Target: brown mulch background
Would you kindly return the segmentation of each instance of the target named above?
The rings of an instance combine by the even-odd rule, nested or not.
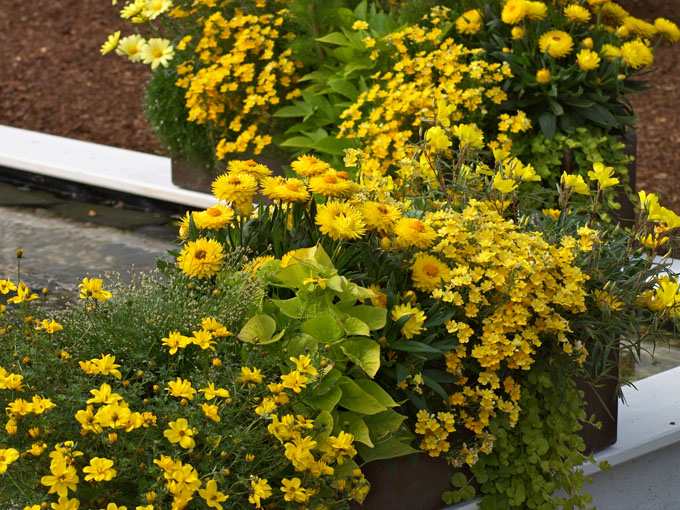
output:
[[[99,48],[109,34],[124,27],[117,10],[108,0],[1,0],[0,5],[0,124],[145,152],[163,154],[147,123],[142,108],[145,84],[151,75],[148,66],[131,63],[115,54],[99,55]],[[653,89],[631,98],[640,120],[638,137],[637,187],[663,195],[662,204],[680,212],[680,42],[672,47],[664,44],[655,53],[656,69],[649,77]],[[621,0],[621,4],[634,15],[650,20],[660,16],[680,23],[676,2],[667,0]]]

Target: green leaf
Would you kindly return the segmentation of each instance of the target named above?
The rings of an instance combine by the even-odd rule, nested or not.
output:
[[[301,326],[301,330],[318,340],[319,342],[332,344],[340,340],[345,337],[345,332],[343,328],[334,317],[329,314],[325,313],[304,322]]]
[[[336,428],[352,434],[354,437],[355,441],[362,443],[372,448],[374,445],[370,438],[369,429],[363,419],[354,413],[350,412],[339,413],[338,420],[336,424]]]
[[[289,117],[304,117],[311,114],[315,111],[311,106],[301,102],[297,102],[297,104],[293,105],[285,106],[277,110],[273,115],[275,117],[280,117],[284,118]]]
[[[324,410],[319,413],[314,422],[314,429],[316,432],[314,438],[320,446],[328,439],[332,433],[334,425],[334,421],[332,416],[329,411]]]
[[[283,335],[285,330],[274,336],[276,329],[276,321],[271,317],[264,314],[256,314],[245,324],[237,336],[241,340],[245,342],[257,344],[265,344],[272,343],[279,340]]]
[[[539,116],[539,124],[543,133],[548,139],[552,140],[555,133],[556,125],[556,116],[551,112],[543,111]]]
[[[418,353],[427,354],[442,354],[442,351],[422,342],[417,341],[413,340],[401,340],[389,344],[390,348],[406,352]]]
[[[320,152],[335,155],[344,155],[344,150],[353,146],[354,142],[348,139],[339,139],[333,136],[328,136],[316,142],[312,148]]]
[[[380,366],[380,345],[376,342],[370,339],[358,338],[354,338],[343,341],[340,345],[341,351],[353,362],[361,368],[371,378],[375,376]]]
[[[342,392],[342,396],[340,399],[339,404],[349,410],[369,415],[375,414],[384,411],[388,408],[382,404],[372,395],[363,389],[354,381],[347,377],[342,377],[338,383],[338,387]]]
[[[380,308],[368,305],[359,305],[348,308],[343,308],[344,312],[350,315],[358,318],[363,322],[367,324],[371,330],[375,330],[383,328],[386,324],[387,310],[386,308]]]
[[[296,357],[309,352],[314,352],[318,347],[319,342],[310,335],[302,333],[302,334],[297,335],[289,340],[286,346],[289,356]]]
[[[374,444],[374,448],[370,448],[361,444],[357,444],[356,448],[361,457],[364,462],[370,462],[378,460],[390,459],[418,453],[419,451],[410,446],[409,442],[405,440],[392,437],[388,439]]]
[[[360,94],[359,90],[348,80],[344,79],[336,79],[328,82],[328,86],[334,91],[340,94],[353,101],[357,99]]]
[[[549,104],[552,111],[556,116],[560,116],[563,115],[564,111],[563,107],[555,100],[551,98],[548,98]]]
[[[596,104],[590,107],[578,111],[580,114],[595,123],[606,127],[611,126],[615,126],[617,123],[612,113],[606,108],[598,104]]]
[[[342,33],[338,32],[332,32],[322,37],[314,39],[319,42],[338,45],[343,46],[351,46],[352,44]]]
[[[474,486],[469,485],[460,489],[459,493],[461,496],[462,500],[467,501],[473,499],[476,495]]]
[[[398,405],[386,391],[377,383],[368,379],[358,379],[354,381],[363,391],[370,395],[379,402],[383,406],[387,408],[393,407],[397,407]]]
[[[333,411],[342,398],[343,393],[340,387],[336,386],[329,391],[321,395],[317,395],[307,398],[305,402],[313,408],[329,412]]]
[[[370,329],[368,325],[359,319],[355,317],[348,316],[341,319],[341,322],[345,331],[347,335],[368,336],[370,335]]]
[[[456,472],[451,478],[450,482],[453,487],[459,488],[464,487],[467,483],[467,477],[461,472]]]
[[[305,311],[305,307],[303,301],[298,297],[285,300],[272,300],[273,303],[280,309],[282,313],[288,317],[294,318],[298,319],[302,317]]]
[[[389,408],[388,410],[372,415],[364,417],[364,421],[369,428],[371,435],[374,439],[381,439],[387,435],[396,432],[406,418],[406,417]]]
[[[304,136],[296,136],[287,139],[280,143],[281,147],[303,148],[310,149],[314,147],[315,142],[308,137]]]

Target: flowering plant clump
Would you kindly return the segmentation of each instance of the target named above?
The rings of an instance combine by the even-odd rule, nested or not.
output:
[[[634,17],[616,2],[551,2],[520,0],[510,0],[506,2],[445,2],[452,10],[458,35],[465,44],[478,44],[486,48],[491,56],[510,65],[515,76],[507,90],[509,107],[522,109],[549,139],[558,130],[569,133],[576,127],[586,124],[593,124],[607,129],[614,128],[620,131],[637,121],[625,96],[644,89],[644,83],[637,79],[654,63],[653,51],[663,42],[674,43],[680,40],[680,30],[673,22],[658,17],[653,24]],[[470,12],[474,12],[475,24],[462,21],[470,17]]]
[[[320,383],[327,363],[316,351],[308,355],[301,344],[284,351],[264,335],[270,325],[257,315],[247,320],[258,307],[260,284],[249,274],[230,269],[238,257],[225,260],[218,279],[192,279],[168,267],[166,276],[137,277],[132,287],[119,284],[114,292],[106,290],[101,279],[83,279],[82,304],[55,315],[25,299],[9,298],[10,310],[4,308],[0,334],[4,347],[0,355],[0,401],[7,414],[0,432],[0,501],[11,508],[96,509],[221,508],[284,508],[345,506],[348,498],[362,499],[369,487],[353,459],[357,454],[352,433],[334,429],[330,413],[312,412],[305,400],[325,393]],[[0,280],[2,292],[20,295],[20,286],[9,280]]]

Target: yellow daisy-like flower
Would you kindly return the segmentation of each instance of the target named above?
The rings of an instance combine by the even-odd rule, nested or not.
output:
[[[651,39],[656,35],[657,31],[654,25],[638,18],[631,16],[627,16],[629,17],[624,18],[622,26],[631,34],[638,35],[647,39]]]
[[[4,448],[0,450],[0,475],[6,472],[9,465],[14,462],[19,458],[19,451],[13,448]]]
[[[501,14],[502,22],[509,24],[516,24],[522,21],[527,15],[527,0],[508,0],[504,6]]]
[[[121,38],[116,48],[116,54],[128,56],[129,60],[133,62],[138,62],[142,60],[142,51],[148,42],[140,35],[136,34]]]
[[[242,383],[254,384],[258,384],[262,382],[264,376],[261,373],[260,369],[254,367],[253,369],[246,367],[241,367],[241,375],[237,378],[237,382]]]
[[[574,23],[586,23],[591,19],[591,14],[589,10],[582,6],[577,4],[570,4],[564,8],[563,12],[568,21]]]
[[[601,60],[597,52],[583,48],[577,55],[577,61],[578,65],[582,70],[587,71],[593,70],[598,68]]]
[[[412,315],[401,328],[401,333],[408,339],[420,334],[424,330],[423,325],[426,319],[424,312],[417,307],[413,307],[410,303],[405,303],[407,304],[398,305],[393,308],[391,315],[392,318],[395,322],[408,315]]]
[[[178,398],[185,398],[189,400],[193,400],[196,390],[192,386],[191,381],[177,377],[175,381],[170,381],[165,389],[165,391],[169,392],[171,396]]]
[[[434,256],[423,252],[417,253],[410,268],[412,272],[413,287],[426,292],[430,292],[441,287],[442,281],[447,282],[451,276],[450,268],[444,263]]]
[[[637,39],[637,40],[626,42],[621,47],[621,55],[623,60],[626,65],[634,69],[650,66],[653,64],[653,57],[652,50],[641,40]]]
[[[120,37],[120,30],[108,36],[107,41],[101,46],[100,53],[103,55],[115,50],[118,45]]]
[[[331,168],[329,164],[324,161],[319,159],[314,156],[306,155],[301,155],[296,160],[291,163],[291,167],[297,174],[310,177],[324,173]]]
[[[601,47],[600,53],[605,60],[612,61],[617,58],[622,56],[622,52],[620,48],[611,44],[603,44],[602,49]]]
[[[196,277],[200,279],[212,276],[222,267],[225,256],[222,245],[214,239],[199,238],[195,241],[191,241],[184,245],[184,249],[180,253],[180,255],[177,260],[181,271],[191,277]]]
[[[147,19],[152,20],[158,17],[158,16],[172,7],[172,0],[145,0],[143,14]]]
[[[152,69],[155,70],[160,64],[164,67],[168,67],[169,62],[174,56],[174,50],[169,40],[161,38],[150,38],[140,52],[144,64],[150,64]]]
[[[328,197],[351,197],[359,188],[358,184],[350,180],[347,172],[330,169],[322,174],[310,177],[309,188],[313,193],[322,195]]]
[[[394,243],[401,247],[413,247],[424,250],[431,246],[436,237],[436,233],[433,228],[418,219],[414,218],[402,217],[397,223],[394,229],[394,233],[397,237]]]
[[[257,190],[258,183],[255,177],[247,173],[230,172],[221,175],[216,178],[212,184],[212,191],[214,196],[219,200],[223,200],[227,202],[232,202],[239,203],[247,201],[251,201],[253,196]]]
[[[193,429],[189,427],[187,420],[183,418],[180,418],[175,421],[169,423],[169,428],[164,431],[164,436],[172,443],[178,443],[183,448],[190,449],[195,447],[195,442],[192,437],[194,433]]]
[[[448,149],[453,144],[447,135],[445,130],[439,126],[435,126],[427,130],[425,137],[428,147],[436,151]]]
[[[654,22],[654,26],[659,34],[659,35],[672,44],[680,40],[680,30],[677,25],[673,22],[664,18],[657,18]]]
[[[457,124],[452,129],[452,133],[459,139],[461,151],[467,147],[473,147],[479,149],[483,148],[483,132],[478,128],[476,124]]]
[[[276,177],[267,177],[261,180],[262,194],[273,200],[278,200],[285,203],[293,203],[306,202],[310,199],[310,195],[305,184],[302,180],[295,178],[290,178],[286,179],[277,175]]]
[[[374,201],[366,201],[357,206],[362,215],[367,228],[375,230],[382,235],[387,235],[391,234],[397,221],[401,216],[401,212],[398,207]]]
[[[117,472],[113,467],[114,463],[111,459],[95,457],[91,459],[91,460],[89,465],[83,468],[83,473],[85,473],[85,481],[110,481],[116,476]]]
[[[267,483],[267,479],[263,479],[258,477],[254,477],[251,481],[251,485],[252,493],[248,499],[250,503],[254,504],[257,509],[262,508],[261,504],[261,500],[266,499],[272,495],[271,486]]]
[[[206,484],[204,489],[199,489],[198,494],[205,500],[207,505],[212,508],[219,510],[223,510],[222,502],[226,501],[229,497],[228,495],[221,492],[217,489],[217,483],[213,480],[209,480]]]
[[[336,240],[343,239],[358,239],[366,233],[366,226],[360,212],[349,203],[334,201],[331,201],[318,207],[315,221],[318,226],[321,233],[327,235],[332,239]]]
[[[574,193],[585,195],[589,195],[590,193],[588,186],[581,175],[567,174],[565,171],[562,176],[562,181],[565,186],[572,189]]]
[[[522,39],[526,34],[526,30],[524,27],[520,26],[514,26],[511,31],[511,35],[512,39],[517,40]]]
[[[462,34],[472,35],[478,33],[483,24],[482,14],[480,10],[474,9],[465,12],[455,20],[455,26],[457,31]]]
[[[540,20],[544,19],[547,15],[547,5],[540,1],[529,1],[526,3],[527,7],[527,18],[531,20]]]
[[[223,204],[219,204],[204,211],[201,211],[192,215],[197,228],[200,229],[221,229],[223,228],[232,222],[235,216],[234,211],[229,207]]]
[[[547,53],[555,58],[561,58],[567,55],[572,51],[573,45],[573,38],[567,33],[560,30],[550,30],[541,35],[539,39],[539,48],[542,53],[549,52]]]
[[[621,24],[625,18],[629,16],[629,13],[622,7],[618,4],[614,2],[608,2],[601,6],[601,10],[600,11],[602,20],[609,23],[614,26]]]
[[[86,277],[79,285],[80,291],[79,299],[84,299],[91,298],[103,302],[112,297],[110,292],[103,290],[103,280],[96,278],[90,279]]]
[[[268,167],[253,160],[249,159],[250,160],[236,160],[228,162],[227,169],[233,173],[245,173],[252,176],[259,181],[265,177],[271,176],[272,172]]]

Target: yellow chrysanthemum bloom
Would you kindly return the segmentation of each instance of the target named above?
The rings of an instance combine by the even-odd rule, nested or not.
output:
[[[331,201],[318,207],[315,221],[318,226],[321,233],[327,235],[333,240],[346,239],[352,240],[361,238],[366,232],[366,226],[360,212],[349,203],[334,201]]]
[[[626,42],[621,47],[621,55],[623,60],[626,65],[634,69],[650,66],[653,64],[653,57],[652,50],[641,40],[637,39],[637,40]]]
[[[539,48],[542,53],[549,52],[547,53],[555,58],[561,58],[567,55],[572,51],[573,45],[573,38],[567,33],[560,30],[551,30],[542,34],[539,39]]]
[[[627,29],[629,33],[633,34],[638,35],[647,39],[651,39],[656,35],[657,31],[654,25],[638,18],[631,16],[627,16],[623,21],[623,26]]]
[[[677,25],[673,22],[664,18],[658,18],[654,21],[654,25],[659,35],[672,44],[680,40],[680,30]]]
[[[266,166],[251,159],[249,160],[234,160],[229,162],[227,166],[228,171],[236,174],[241,173],[249,174],[259,181],[263,178],[271,175],[272,171]]]
[[[483,24],[482,13],[477,9],[473,9],[465,12],[455,20],[455,26],[457,31],[462,34],[472,35],[478,33]]]
[[[432,245],[436,237],[436,233],[433,228],[422,221],[414,218],[403,217],[397,221],[394,229],[394,233],[397,237],[394,243],[400,247],[414,247],[421,250],[425,250]]]
[[[251,200],[257,189],[258,184],[256,178],[247,173],[238,173],[231,172],[221,175],[216,178],[212,184],[212,191],[214,196],[219,200],[223,200],[227,202],[232,202],[239,203]]]
[[[374,201],[366,201],[357,206],[362,215],[367,228],[378,231],[382,235],[387,235],[391,234],[396,223],[401,216],[401,212],[398,207]]]
[[[526,0],[508,0],[503,8],[501,15],[501,18],[504,23],[511,24],[516,24],[522,21],[527,15],[527,11],[528,9]]]
[[[629,14],[624,8],[614,2],[608,2],[602,6],[600,12],[602,20],[608,22],[614,26],[619,25]]]
[[[204,211],[192,214],[196,227],[199,229],[221,229],[223,228],[232,222],[235,216],[234,211],[226,205],[219,204]]]
[[[196,277],[200,279],[212,276],[221,269],[225,256],[222,245],[214,239],[199,238],[195,241],[191,241],[185,245],[177,260],[181,271],[191,277]]]
[[[622,52],[620,48],[611,44],[603,44],[602,49],[601,47],[600,53],[605,60],[612,61],[617,58],[622,56]]]
[[[408,339],[420,334],[424,330],[423,325],[426,319],[424,312],[416,307],[414,307],[409,303],[394,306],[391,315],[392,319],[396,322],[401,318],[408,315],[412,315],[401,328],[402,335]]]
[[[580,69],[587,71],[593,70],[598,68],[601,60],[597,52],[583,48],[577,55],[577,62]]]
[[[545,84],[549,83],[552,81],[552,77],[549,69],[544,68],[539,70],[538,70],[536,74],[536,79],[538,83]]]
[[[309,188],[313,193],[322,195],[326,197],[349,197],[358,191],[359,185],[349,179],[348,173],[344,171],[338,171],[330,169],[322,174],[311,177],[309,183]]]
[[[590,11],[584,7],[580,5],[576,4],[570,4],[564,8],[563,12],[568,21],[574,23],[586,23],[590,20],[591,16]]]
[[[540,20],[544,19],[547,15],[547,5],[540,1],[529,1],[526,3],[527,7],[527,18],[531,20]]]
[[[306,155],[301,155],[296,160],[291,163],[291,167],[297,174],[310,177],[324,173],[331,168],[329,164],[324,161],[319,159],[314,156]]]
[[[451,271],[447,264],[430,254],[421,252],[416,255],[411,266],[413,286],[418,289],[426,292],[430,292],[437,288],[441,288],[442,282],[446,283],[451,278]]]
[[[267,177],[261,180],[262,194],[273,200],[278,200],[285,203],[293,203],[306,202],[310,199],[310,195],[305,184],[301,179],[291,178],[286,179],[277,175],[276,177]]]

